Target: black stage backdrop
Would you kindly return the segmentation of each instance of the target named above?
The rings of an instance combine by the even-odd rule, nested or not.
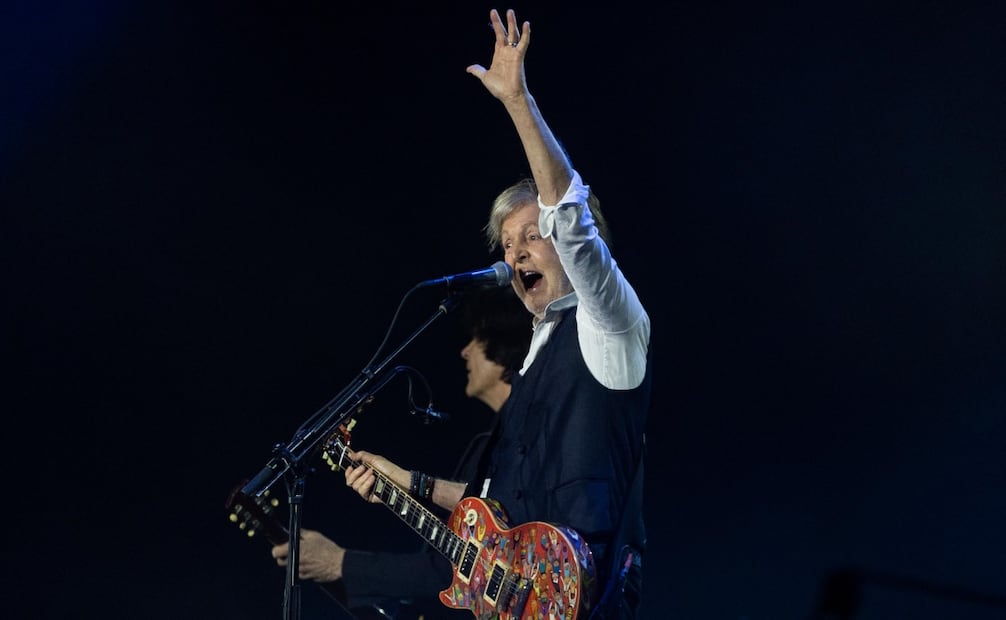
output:
[[[616,256],[652,315],[657,387],[648,426],[646,618],[752,619],[856,618],[981,619],[1005,616],[1006,516],[1003,446],[1006,435],[1006,120],[1006,12],[998,2],[788,3],[616,3],[600,8],[567,2],[514,7],[535,28],[527,66],[529,84],[577,167],[608,208]],[[284,578],[262,541],[249,541],[227,520],[224,502],[234,484],[258,471],[300,424],[357,377],[379,347],[406,292],[421,280],[491,265],[480,234],[493,195],[526,171],[522,153],[504,110],[464,68],[490,60],[489,6],[478,3],[211,2],[18,2],[3,9],[3,84],[0,161],[5,334],[6,617],[280,619]],[[354,444],[444,474],[489,413],[465,397],[457,313],[435,320],[395,361],[421,371],[451,422],[430,425],[408,411],[406,381],[392,380],[360,418]],[[303,519],[344,544],[382,549],[415,549],[419,539],[384,508],[363,503],[330,471],[308,477]],[[399,344],[439,307],[440,290],[406,297],[389,343]],[[305,587],[305,617],[337,617],[312,587]]]

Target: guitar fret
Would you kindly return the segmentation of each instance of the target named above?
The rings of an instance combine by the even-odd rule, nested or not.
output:
[[[463,541],[445,527],[412,497],[405,494],[391,481],[379,476],[374,489],[380,488],[379,497],[409,525],[416,531],[427,538],[438,550],[455,563],[460,554],[458,546]]]
[[[505,617],[511,620],[523,619],[526,609],[557,611],[566,608],[565,617],[576,617],[585,603],[590,605],[593,585],[595,570],[587,545],[576,533],[568,530],[553,530],[549,537],[553,543],[560,540],[562,556],[570,556],[569,568],[545,561],[554,553],[550,548],[541,559],[535,550],[536,540],[546,538],[542,530],[548,530],[547,524],[538,523],[527,531],[523,525],[510,529],[505,522],[498,522],[490,508],[481,500],[466,497],[455,509],[448,521],[444,521],[392,480],[373,470],[376,478],[372,493],[424,539],[446,557],[454,567],[455,577],[448,596],[452,602],[448,606],[466,607],[478,617]],[[337,455],[340,465],[344,460],[353,467],[364,467],[366,463],[355,463],[346,457],[348,446],[333,438],[326,449],[326,457]],[[269,506],[253,502],[251,507],[234,502],[232,520],[240,520],[243,512],[256,510],[269,517]],[[247,514],[239,527],[262,527],[256,514]],[[567,581],[559,588],[555,587],[559,569],[565,571]],[[536,566],[532,574],[523,574],[523,562]],[[458,531],[452,530],[451,522],[458,524]],[[538,565],[544,566],[545,570],[539,573]]]

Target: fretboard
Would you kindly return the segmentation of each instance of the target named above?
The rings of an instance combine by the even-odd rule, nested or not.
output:
[[[372,493],[377,497],[402,520],[449,560],[455,566],[461,564],[466,552],[466,542],[456,534],[438,517],[413,497],[404,491],[381,472],[373,469],[376,479]],[[346,464],[356,467],[367,465],[354,462],[346,456],[344,452],[340,452],[340,467]]]

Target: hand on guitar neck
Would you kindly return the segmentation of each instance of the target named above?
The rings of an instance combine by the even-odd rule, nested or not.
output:
[[[440,601],[448,607],[470,610],[477,618],[494,617],[510,620],[550,617],[573,619],[584,618],[594,599],[596,571],[592,554],[585,541],[571,528],[543,522],[531,522],[510,528],[500,505],[496,501],[464,497],[453,506],[450,517],[444,522],[405,490],[411,477],[409,473],[384,458],[349,450],[349,432],[344,425],[324,445],[323,456],[333,470],[344,469],[347,473],[347,484],[368,501],[384,504],[429,544],[449,560],[453,568],[452,583],[440,593]],[[369,461],[363,462],[353,459],[362,456]]]
[[[322,455],[332,470],[343,470],[345,476],[346,484],[364,499],[372,503],[383,503],[373,490],[383,480],[401,489],[410,489],[413,472],[405,469],[384,457],[367,451],[355,451],[350,448],[350,432],[355,424],[355,420],[340,426],[336,434],[340,438],[338,442],[338,454],[334,454],[335,446],[330,438]],[[462,498],[466,487],[465,483],[433,478],[429,478],[432,494],[428,499],[436,505],[450,512]]]

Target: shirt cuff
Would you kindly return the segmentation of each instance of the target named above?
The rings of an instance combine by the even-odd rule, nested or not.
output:
[[[538,204],[540,209],[539,218],[539,232],[543,237],[548,238],[553,236],[555,225],[555,212],[561,206],[570,204],[579,205],[586,205],[589,192],[589,186],[583,184],[582,179],[577,171],[573,170],[569,186],[557,205],[545,205],[538,194]]]
[[[584,204],[587,202],[587,198],[589,194],[589,186],[583,184],[582,179],[578,172],[574,169],[572,172],[572,177],[569,186],[560,201],[555,205],[547,205],[542,202],[540,194],[538,196],[538,204],[541,209],[553,209],[560,205],[571,203]]]

